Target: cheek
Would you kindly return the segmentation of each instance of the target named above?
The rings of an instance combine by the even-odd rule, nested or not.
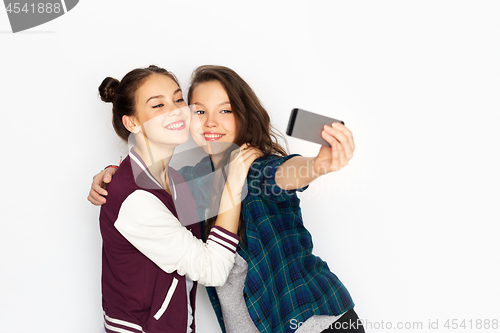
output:
[[[142,123],[145,129],[150,130],[154,130],[158,128],[162,128],[164,124],[163,124],[165,116],[164,118],[162,115],[158,115],[158,116],[145,117],[143,122]]]
[[[236,120],[234,117],[230,117],[232,118],[226,120],[225,124],[225,128],[232,136],[236,136],[237,132],[236,134],[237,129]]]
[[[198,117],[193,116],[190,120],[189,129],[193,136],[196,132],[198,132],[201,126]]]
[[[192,121],[192,115],[190,110],[188,108],[188,110],[184,112],[185,120],[189,125],[189,129],[191,127]]]
[[[191,136],[195,143],[199,146],[203,146],[205,143],[204,137],[203,139],[200,134],[202,132],[200,124],[198,117],[194,116],[193,116],[191,120],[190,126],[189,128]]]

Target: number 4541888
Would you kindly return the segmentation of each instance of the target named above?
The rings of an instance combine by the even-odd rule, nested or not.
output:
[[[36,7],[34,3],[29,5],[25,2],[23,7],[21,3],[8,3],[6,9],[8,13],[14,13],[16,14],[24,12],[25,13],[41,13],[39,14],[45,13],[49,14],[54,13],[60,13],[62,9],[60,3],[38,3]]]
[[[492,320],[488,319],[466,320],[459,321],[458,319],[449,319],[444,323],[444,327],[448,329],[498,329],[499,327],[498,319],[494,319]]]

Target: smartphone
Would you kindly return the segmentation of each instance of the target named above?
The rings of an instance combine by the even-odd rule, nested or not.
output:
[[[343,124],[345,123],[343,121],[331,118],[300,109],[294,108],[291,112],[288,125],[286,132],[287,135],[312,142],[314,142],[329,147],[331,145],[321,137],[321,133],[325,124],[330,126],[334,121]]]

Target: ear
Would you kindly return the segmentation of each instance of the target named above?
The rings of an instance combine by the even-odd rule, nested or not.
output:
[[[140,132],[141,131],[141,127],[138,123],[137,119],[135,117],[131,116],[124,115],[122,118],[122,122],[126,129],[132,133],[136,134]]]

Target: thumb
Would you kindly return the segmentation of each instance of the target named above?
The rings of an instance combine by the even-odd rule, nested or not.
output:
[[[110,182],[112,177],[111,176],[110,174],[106,173],[105,174],[103,178],[103,182],[105,183],[109,183]]]
[[[330,155],[331,148],[330,147],[322,146],[321,147],[317,155],[317,158],[322,159],[326,156]]]

